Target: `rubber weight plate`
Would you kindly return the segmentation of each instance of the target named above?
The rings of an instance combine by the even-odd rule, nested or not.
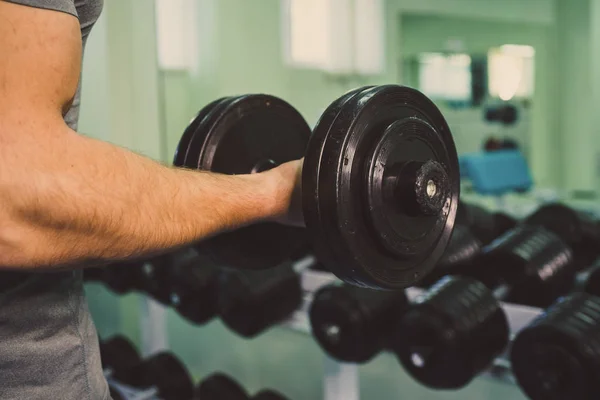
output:
[[[280,393],[270,389],[266,389],[261,391],[255,395],[252,399],[253,400],[287,400],[287,398]]]
[[[194,399],[199,400],[248,400],[249,397],[244,388],[230,376],[220,373],[216,373],[203,380],[196,388],[194,394]]]
[[[191,122],[184,132],[176,149],[173,165],[180,167],[184,167],[186,158],[190,143],[196,131],[202,123],[207,123],[206,118],[220,103],[225,103],[230,97],[225,97],[216,100],[210,103],[201,110]]]
[[[531,400],[595,400],[600,398],[600,298],[583,293],[579,293],[560,299],[519,333],[513,343],[510,353],[511,365],[518,384]]]
[[[300,114],[291,105],[276,97],[265,95],[247,95],[237,97],[225,98],[210,104],[198,114],[197,118],[193,120],[179,144],[175,161],[183,167],[204,170],[226,174],[247,174],[264,171],[286,162],[302,158],[306,148],[310,134],[310,128]],[[307,241],[304,229],[285,226],[273,223],[260,223],[230,232],[224,233],[202,242],[198,246],[199,251],[209,255],[220,264],[245,269],[260,269],[273,267],[281,263],[305,246]]]
[[[341,97],[328,108],[316,126],[310,141],[303,168],[303,207],[306,224],[314,241],[317,257],[333,272],[348,283],[375,288],[398,289],[412,285],[430,271],[442,255],[450,238],[456,215],[459,191],[458,163],[455,146],[448,126],[439,110],[428,98],[416,90],[396,85],[387,85],[356,90]]]
[[[124,372],[129,370],[141,362],[141,358],[135,346],[124,336],[116,335],[105,341],[101,341],[99,345],[102,364],[103,369],[108,369],[112,370],[113,377],[120,377]]]

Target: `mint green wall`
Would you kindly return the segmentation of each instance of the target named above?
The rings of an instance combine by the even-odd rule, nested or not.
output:
[[[590,128],[591,139],[589,142],[592,147],[592,155],[593,161],[591,170],[595,172],[592,187],[596,190],[600,190],[600,160],[600,144],[596,138],[600,138],[600,113],[595,111],[595,105],[600,104],[600,72],[600,44],[600,22],[600,0],[590,0],[590,7],[589,20],[592,21],[590,28],[590,37],[589,46],[590,62],[591,82],[589,87],[591,94],[590,102],[592,119],[591,117]]]
[[[592,126],[592,116],[595,111],[591,104],[592,97],[591,86],[591,51],[592,47],[590,33],[590,0],[579,0],[571,2],[558,2],[558,16],[556,30],[556,36],[559,49],[559,55],[555,60],[559,73],[560,79],[552,83],[557,87],[559,95],[558,99],[558,127],[561,133],[559,143],[561,149],[559,163],[563,166],[561,176],[564,187],[568,190],[586,190],[595,189],[595,177],[596,171],[594,162],[597,145],[598,135],[594,141]],[[597,25],[600,21],[595,21]],[[600,44],[596,42],[596,47]],[[600,73],[597,69],[596,74]]]

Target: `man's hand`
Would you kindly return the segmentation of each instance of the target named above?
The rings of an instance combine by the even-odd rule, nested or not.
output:
[[[263,174],[270,175],[274,182],[277,195],[275,204],[275,211],[273,218],[276,222],[296,226],[305,226],[302,205],[302,173],[303,159],[286,163]]]

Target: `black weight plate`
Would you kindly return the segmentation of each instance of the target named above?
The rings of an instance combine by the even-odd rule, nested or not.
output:
[[[532,215],[525,220],[527,224],[543,226],[558,235],[573,248],[578,268],[586,267],[600,255],[600,232],[598,229],[596,218],[591,215],[559,203],[555,203],[542,206]]]
[[[252,399],[253,400],[287,400],[287,398],[280,393],[273,390],[267,389],[268,390],[263,390],[255,395]]]
[[[394,85],[363,89],[334,103],[340,108],[335,117],[330,109],[315,128],[305,160],[303,175],[303,198],[306,223],[314,240],[317,256],[342,279],[350,283],[377,288],[397,289],[412,285],[432,269],[441,256],[449,240],[455,220],[459,188],[458,162],[455,147],[448,127],[442,115],[432,102],[416,90]],[[438,174],[431,198],[438,201],[435,213],[421,215],[405,208],[412,202],[403,200],[392,204],[382,202],[380,207],[374,207],[372,185],[376,173],[384,176],[377,168],[387,171],[380,162],[383,154],[383,161],[390,160],[390,167],[416,162],[421,163],[420,174],[430,164],[435,166],[430,171]],[[413,182],[416,197],[428,188]],[[393,198],[397,200],[398,193],[404,195],[411,192],[395,190]],[[430,206],[422,197],[413,202]],[[403,174],[395,180],[402,183]]]
[[[206,123],[206,118],[209,113],[216,108],[218,104],[230,98],[224,97],[216,100],[210,103],[201,110],[191,122],[184,132],[180,140],[176,149],[173,164],[174,166],[181,167],[185,165],[185,160],[189,146],[194,134],[198,129],[201,124]]]
[[[158,391],[159,398],[166,400],[175,400],[188,399],[192,398],[194,390],[193,383],[188,371],[179,359],[173,354],[167,352],[163,352],[154,355],[131,369],[123,380],[123,383],[139,388],[148,388],[155,387]]]
[[[298,111],[281,99],[267,95],[246,95],[222,100],[209,111],[197,127],[189,143],[184,167],[205,170],[225,174],[248,174],[303,157],[310,135],[310,128]],[[270,268],[280,264],[307,244],[306,233],[304,229],[289,227],[274,223],[260,223],[218,235],[198,244],[198,250],[209,255],[221,265],[247,269],[259,269]]]
[[[194,131],[189,142],[184,161],[184,167],[195,169],[198,168],[197,159],[197,155],[201,153],[204,145],[204,141],[207,137],[210,130],[219,119],[227,105],[238,98],[236,97],[225,97],[218,101],[211,107],[209,103],[207,112],[203,114],[201,122]],[[191,154],[193,159],[187,157]]]
[[[197,387],[194,393],[197,400],[248,400],[249,397],[244,388],[232,378],[227,375],[220,373],[216,373],[203,380]]]
[[[311,226],[315,227],[315,232],[322,223],[318,202],[305,200],[306,196],[316,197],[318,194],[318,183],[319,171],[321,167],[321,156],[322,150],[329,132],[328,127],[331,127],[338,116],[342,108],[347,101],[364,90],[372,88],[374,86],[368,86],[355,89],[346,93],[333,102],[325,111],[317,123],[316,127],[310,139],[308,147],[311,150],[306,153],[304,161],[302,181],[304,218],[307,227]],[[324,252],[318,259],[325,264],[327,268],[337,276],[344,279],[348,283],[361,286],[360,282],[354,280],[350,274],[345,274],[343,266],[339,266],[333,259],[324,259],[328,255]],[[314,243],[320,240],[315,236]]]
[[[135,346],[128,339],[123,336],[117,335],[119,336],[114,336],[107,340],[99,343],[102,365],[104,369],[111,369],[114,376],[118,377],[125,371],[130,369],[141,362],[141,358]]]
[[[580,293],[560,299],[518,334],[511,347],[510,358],[513,372],[520,387],[532,400],[595,400],[600,398],[600,298],[586,294]]]

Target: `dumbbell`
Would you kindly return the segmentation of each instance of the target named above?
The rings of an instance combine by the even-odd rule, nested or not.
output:
[[[134,260],[130,261],[123,261],[112,263],[106,266],[86,269],[84,272],[84,280],[88,282],[100,282],[113,292],[120,295],[128,294],[133,291],[137,290],[137,281],[139,277],[139,271],[143,265],[143,261],[139,260]]]
[[[135,346],[125,337],[120,335],[116,335],[104,341],[99,341],[101,361],[104,371],[111,375],[116,375],[118,376],[141,362],[141,358]]]
[[[113,376],[119,382],[136,388],[145,389],[155,388],[157,396],[163,400],[190,400],[193,396],[194,386],[190,376],[184,365],[172,354],[167,352],[162,352],[142,361],[131,368]]]
[[[566,276],[570,276],[573,266],[571,250],[559,237],[543,228],[523,225],[515,229],[492,243],[475,262],[470,276],[451,276],[443,278],[420,297],[416,301],[400,319],[393,336],[392,345],[401,363],[416,380],[429,387],[440,389],[456,389],[464,386],[493,362],[496,357],[503,352],[509,341],[509,330],[507,318],[500,302],[518,293],[531,292],[530,296],[540,295],[546,298],[559,296]]]
[[[93,268],[86,272],[88,281],[98,281],[104,283],[109,289],[118,294],[124,294],[134,291],[139,291],[151,297],[164,305],[175,307],[179,313],[193,322],[202,323],[213,317],[215,312],[214,285],[217,279],[218,270],[199,254],[193,247],[175,250],[152,258],[129,261],[117,262],[104,267]]]
[[[171,269],[170,280],[168,284],[170,296],[170,303],[180,315],[193,324],[204,324],[214,318],[218,313],[218,293],[220,270],[207,262],[193,250],[192,251],[196,254],[185,262],[174,264]]]
[[[600,302],[592,300],[593,296],[600,298],[600,260],[597,260],[591,267],[579,273],[571,295],[555,303],[540,317],[519,333],[511,352],[511,359],[517,380],[531,399],[596,399],[600,390],[600,386],[590,374],[600,363],[600,353],[586,350],[595,348],[588,342],[600,340]]]
[[[215,316],[215,287],[219,273],[218,269],[205,258],[198,254],[197,250],[191,247],[176,250],[147,260],[139,271],[138,281],[137,285],[139,290],[166,306],[172,306],[183,316],[194,323],[203,324]]]
[[[309,316],[313,335],[319,344],[331,357],[344,362],[364,363],[370,360],[389,345],[389,337],[397,320],[408,309],[408,300],[404,291],[378,291],[366,288],[360,288],[344,284],[326,286],[318,290],[315,294],[309,310]]]
[[[194,394],[194,400],[286,400],[287,398],[281,394],[273,390],[267,389],[261,391],[251,398],[246,391],[241,385],[228,375],[221,373],[216,373],[203,380],[196,388]]]
[[[120,263],[114,266],[109,266],[107,269],[114,278],[105,277],[106,284],[115,291],[114,286],[118,282],[119,287],[128,291],[134,290],[146,294],[165,306],[171,306],[173,299],[178,300],[171,287],[180,281],[177,274],[184,271],[187,276],[187,269],[206,267],[202,259],[193,247],[179,249],[157,256],[137,261],[127,266]],[[196,289],[199,295],[204,287],[199,285]]]
[[[122,393],[115,388],[113,387],[109,387],[109,391],[110,397],[112,400],[127,400]]]
[[[473,233],[469,227],[457,224],[454,229],[452,236],[444,254],[432,272],[417,284],[418,287],[426,288],[438,281],[442,277],[451,274],[461,274],[461,271],[469,267],[472,261],[480,254],[483,247],[482,243]]]
[[[267,389],[261,391],[255,395],[252,399],[253,400],[288,400],[285,396],[278,392],[271,389]]]
[[[218,297],[218,307],[220,318],[231,330],[244,337],[250,338],[256,336],[283,319],[299,308],[303,301],[301,278],[298,271],[314,264],[313,258],[309,257],[296,263],[288,262],[269,270],[255,271],[246,270],[240,271],[231,271],[221,274]]]
[[[375,288],[399,289],[412,285],[426,275],[439,260],[449,240],[456,215],[459,191],[459,175],[456,151],[449,127],[437,107],[425,96],[416,90],[396,85],[359,88],[347,93],[332,103],[321,117],[313,132],[298,111],[281,99],[267,95],[245,95],[220,99],[203,108],[185,131],[178,145],[174,161],[174,166],[211,171],[226,174],[248,174],[264,171],[286,162],[304,157],[302,176],[302,209],[307,230],[270,223],[260,223],[219,235],[198,244],[201,251],[217,260],[218,265],[257,270],[280,265],[312,239],[317,258],[335,274],[348,283]]]
[[[180,271],[180,267],[188,268],[198,262],[197,253],[193,248],[185,248],[154,257],[145,261],[138,270],[137,283],[137,289],[165,306],[171,306],[173,298],[171,288],[171,283],[177,278],[173,275],[175,271]]]
[[[526,217],[525,223],[533,225],[539,225],[544,227],[558,235],[573,248],[576,264],[578,268],[586,267],[592,263],[600,254],[600,230],[598,226],[598,220],[591,214],[578,210],[576,210],[563,204],[554,203],[543,206],[527,218]]]
[[[103,281],[103,267],[94,267],[92,268],[87,268],[83,270],[83,281],[86,282],[98,282],[102,283]]]
[[[194,392],[194,400],[249,400],[249,396],[244,388],[239,383],[229,376],[222,373],[217,373],[210,376],[199,383]]]
[[[600,297],[581,292],[561,298],[518,334],[511,347],[510,358],[513,372],[519,385],[531,400],[596,400],[600,398]]]
[[[495,239],[517,226],[516,219],[502,212],[491,212],[480,206],[466,203],[461,201],[458,207],[456,223],[462,225],[469,227],[475,236],[485,245],[489,244]]]
[[[513,105],[501,105],[488,107],[484,110],[484,117],[486,121],[491,122],[499,122],[505,125],[511,125],[515,123],[518,119],[518,112],[517,108]]]

